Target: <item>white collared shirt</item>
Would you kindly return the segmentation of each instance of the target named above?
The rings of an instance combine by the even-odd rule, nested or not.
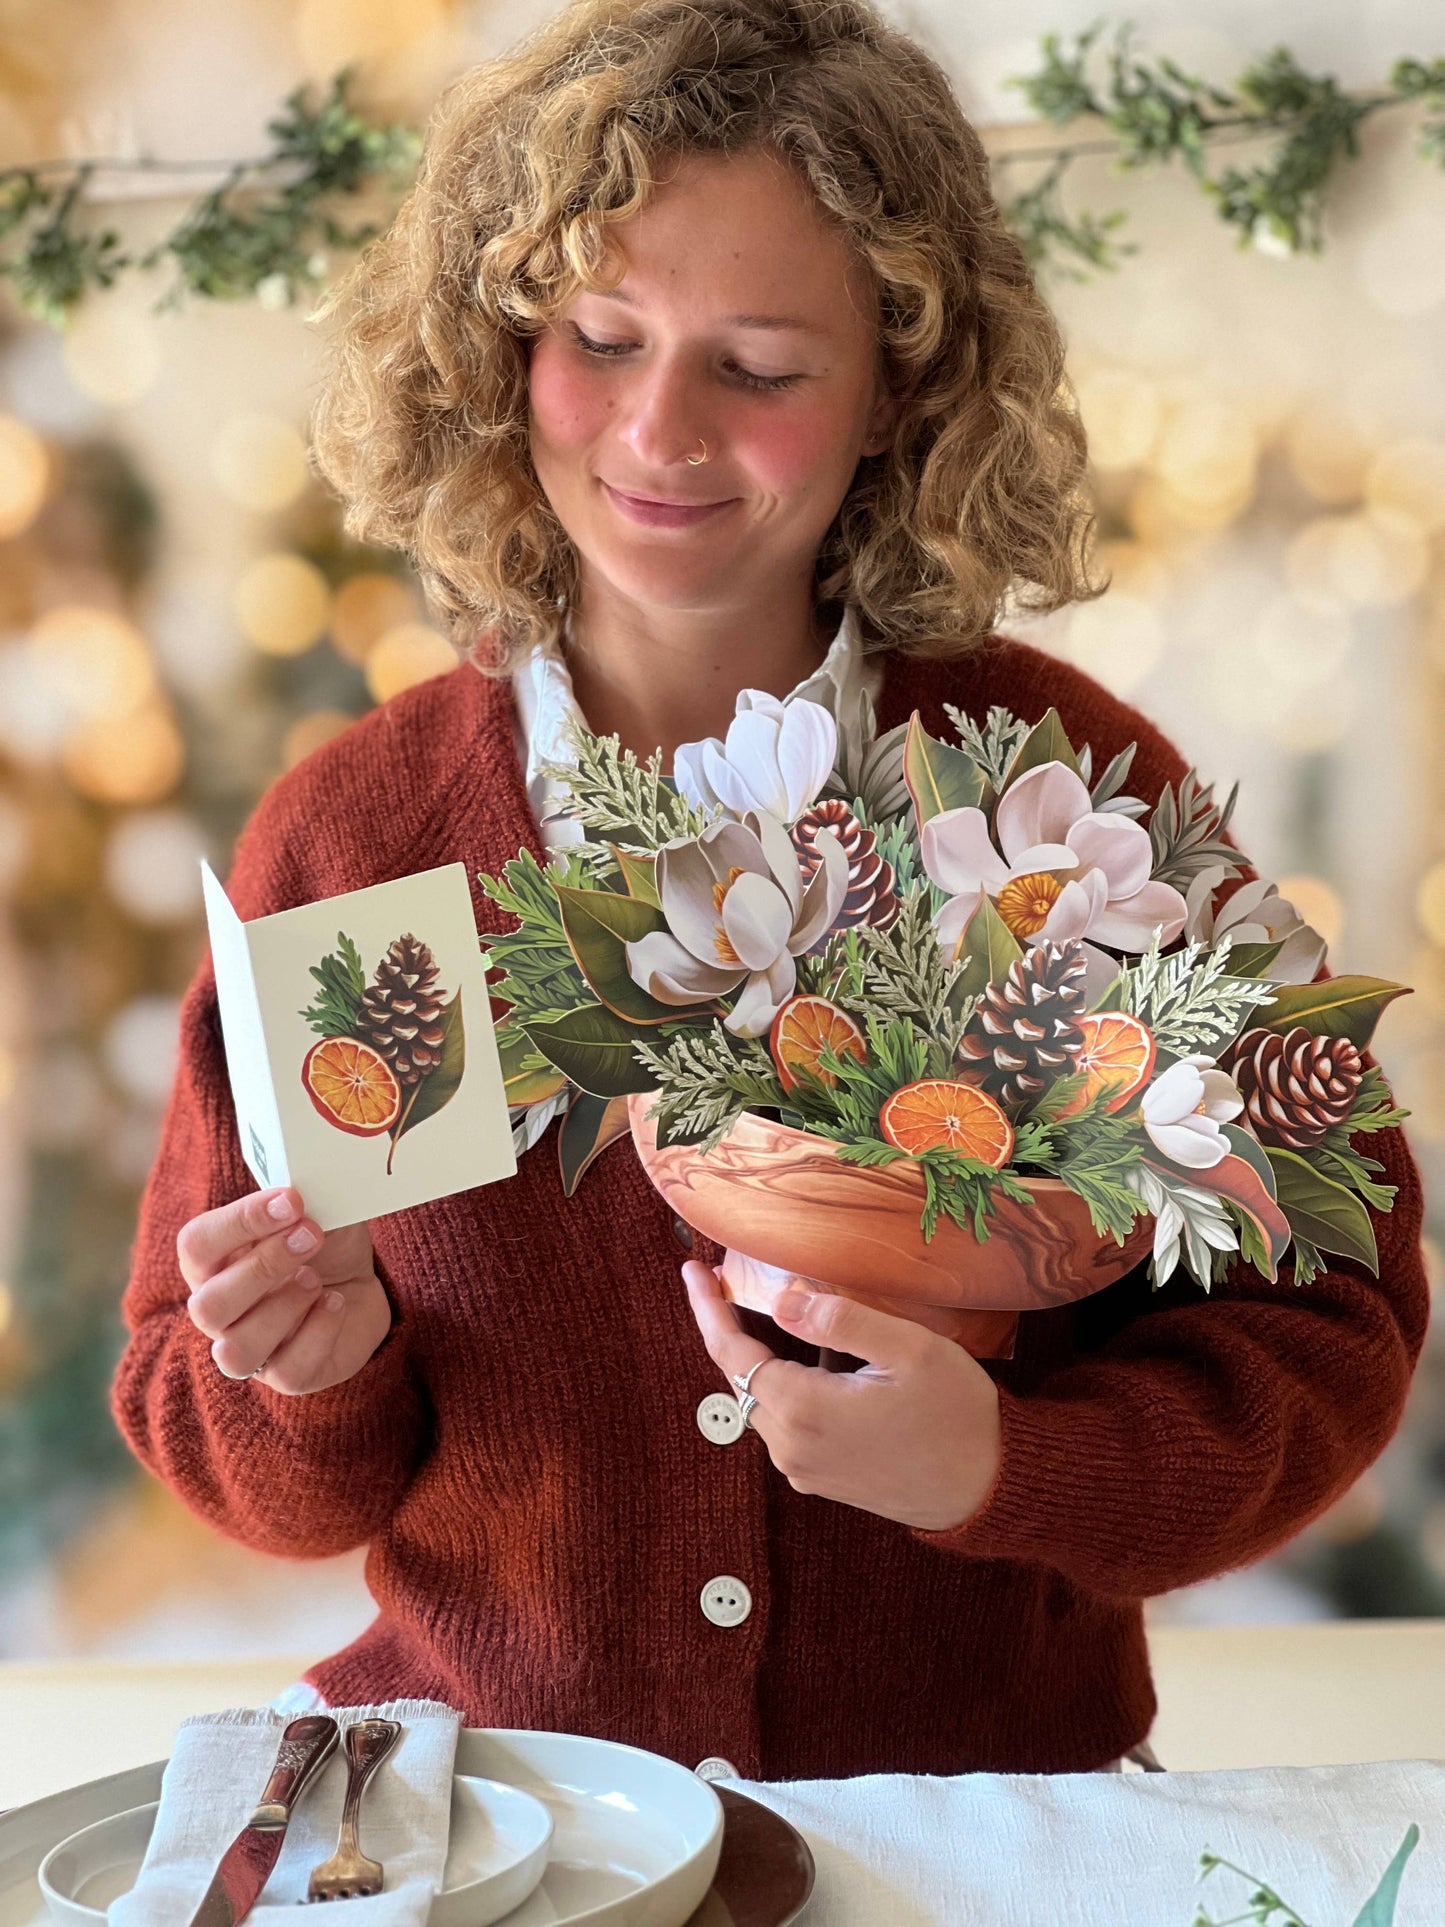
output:
[[[572,722],[584,723],[563,653],[555,647],[535,650],[514,672],[512,682],[517,714],[517,753],[525,773],[528,797],[549,853],[581,840],[581,829],[565,817],[565,793],[544,773],[543,764],[576,762],[566,736]],[[878,658],[865,656],[853,605],[845,605],[843,616],[821,665],[790,692],[790,697],[809,697],[825,679],[834,685],[840,698],[838,713],[845,713],[845,702],[861,687],[876,699],[882,676]]]

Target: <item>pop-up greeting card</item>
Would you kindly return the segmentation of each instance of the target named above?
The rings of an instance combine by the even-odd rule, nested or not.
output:
[[[448,865],[243,922],[210,867],[202,862],[203,883],[223,1035],[243,1156],[261,1186],[293,1185],[324,1232],[514,1175],[516,1162],[485,973],[463,864]]]

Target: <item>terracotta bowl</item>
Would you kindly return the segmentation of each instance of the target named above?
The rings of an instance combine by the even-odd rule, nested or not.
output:
[[[908,1161],[872,1169],[843,1161],[830,1141],[747,1112],[711,1151],[658,1146],[655,1124],[646,1118],[655,1097],[635,1094],[628,1101],[632,1136],[647,1175],[678,1217],[728,1250],[721,1272],[724,1292],[733,1302],[766,1312],[791,1273],[897,1316],[908,1317],[961,1344],[976,1357],[1011,1356],[1019,1312],[1071,1303],[1113,1283],[1147,1255],[1153,1240],[1153,1220],[1140,1217],[1122,1247],[1094,1232],[1084,1201],[1057,1178],[1024,1178],[1034,1200],[1028,1207],[1000,1197],[984,1243],[944,1216],[927,1243],[919,1226],[925,1193],[923,1174]]]

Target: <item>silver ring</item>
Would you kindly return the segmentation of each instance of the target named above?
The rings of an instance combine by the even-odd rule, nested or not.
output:
[[[240,1382],[247,1382],[263,1374],[271,1362],[269,1356],[263,1363],[250,1373],[243,1375]]]
[[[744,1430],[749,1428],[751,1411],[758,1403],[757,1397],[750,1392],[745,1391],[740,1401],[740,1409],[741,1423]]]
[[[749,1389],[750,1381],[762,1364],[771,1361],[768,1356],[756,1362],[745,1375],[741,1374],[731,1374],[731,1381],[741,1396],[751,1396]]]

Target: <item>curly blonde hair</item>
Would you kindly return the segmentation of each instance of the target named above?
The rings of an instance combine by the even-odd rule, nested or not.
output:
[[[863,0],[576,0],[508,55],[470,69],[445,90],[430,119],[418,178],[396,217],[317,310],[318,321],[340,314],[311,427],[315,466],[343,499],[348,534],[409,553],[438,620],[482,668],[505,674],[533,645],[554,641],[579,585],[577,554],[539,485],[529,452],[527,346],[579,287],[610,287],[607,229],[641,208],[669,158],[766,146],[793,166],[874,279],[885,381],[902,403],[890,449],[863,459],[815,558],[816,601],[852,602],[869,646],[921,656],[955,655],[990,632],[1006,604],[1040,613],[1104,593],[1085,573],[1094,520],[1085,491],[1086,446],[1057,321],[1036,288],[1025,252],[999,215],[984,149],[939,66]]]

